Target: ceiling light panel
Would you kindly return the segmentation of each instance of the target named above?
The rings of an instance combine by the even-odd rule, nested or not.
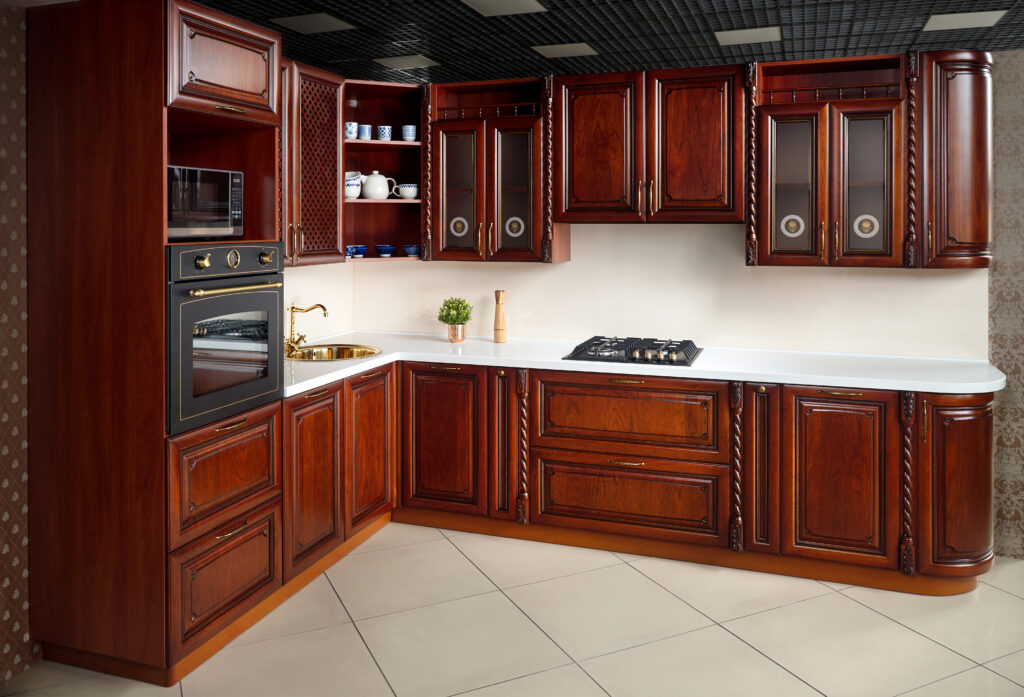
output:
[[[720,46],[764,43],[782,41],[780,26],[769,26],[764,27],[748,29],[724,31],[719,31],[715,32],[715,36]]]
[[[988,11],[931,15],[921,31],[957,30],[962,29],[992,27],[1006,14],[1007,10]]]
[[[462,0],[462,2],[482,15],[487,16],[500,16],[546,12],[548,9],[535,0]]]
[[[413,55],[375,58],[374,61],[389,68],[402,70],[407,69],[427,67],[439,65],[439,63],[419,54]]]
[[[355,29],[354,25],[349,24],[326,13],[309,14],[276,18],[269,20],[275,23],[302,34],[314,34],[346,30]]]
[[[567,44],[559,44],[536,46],[532,47],[534,51],[547,58],[561,58],[583,56],[597,55],[597,51],[592,48],[588,43],[569,43]]]

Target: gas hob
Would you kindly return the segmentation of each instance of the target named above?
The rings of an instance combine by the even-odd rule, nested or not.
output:
[[[690,366],[702,350],[690,340],[665,340],[652,338],[595,336],[580,344],[563,359],[609,362],[653,364],[665,365]]]

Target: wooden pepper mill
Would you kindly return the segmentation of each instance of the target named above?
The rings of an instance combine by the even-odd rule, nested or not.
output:
[[[495,296],[496,304],[495,308],[494,327],[494,343],[505,343],[507,336],[507,329],[505,313],[505,290],[495,290]]]

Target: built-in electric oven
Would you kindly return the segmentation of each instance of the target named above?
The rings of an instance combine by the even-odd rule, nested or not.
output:
[[[168,246],[168,413],[168,431],[172,436],[282,398],[282,328],[283,298],[282,245],[278,243],[239,243],[227,245]]]

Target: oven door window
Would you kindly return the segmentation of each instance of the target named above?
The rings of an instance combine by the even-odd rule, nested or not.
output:
[[[269,374],[269,352],[268,347],[269,325],[267,311],[233,313],[196,321],[192,325],[192,397],[194,398],[247,383],[267,378]]]

